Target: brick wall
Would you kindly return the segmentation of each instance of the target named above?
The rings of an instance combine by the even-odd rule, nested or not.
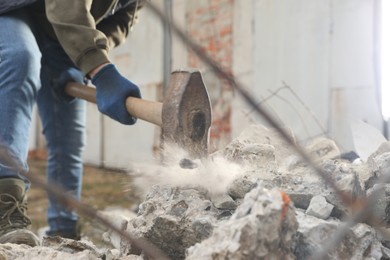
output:
[[[188,1],[186,13],[187,31],[194,40],[203,47],[212,58],[219,62],[224,69],[231,73],[232,69],[233,45],[232,31],[233,27],[233,6],[234,0],[200,0],[196,1]],[[209,92],[213,110],[213,119],[210,134],[210,152],[220,149],[230,142],[231,138],[231,114],[233,94],[233,89],[222,79],[214,75],[208,67],[201,63],[194,53],[188,52],[188,66],[201,69],[207,87]]]

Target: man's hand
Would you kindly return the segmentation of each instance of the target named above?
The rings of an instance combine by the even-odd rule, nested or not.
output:
[[[136,118],[130,115],[126,109],[125,103],[127,97],[131,96],[134,97],[141,98],[141,95],[139,87],[121,75],[113,64],[108,64],[99,69],[99,66],[95,75],[96,68],[90,75],[92,76],[92,82],[96,87],[96,93],[97,104],[99,111],[117,121],[123,124],[130,125],[134,124],[136,122]]]

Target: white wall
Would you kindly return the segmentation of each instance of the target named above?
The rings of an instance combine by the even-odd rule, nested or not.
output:
[[[332,18],[333,30],[330,53],[331,63],[330,85],[331,93],[330,105],[331,109],[330,132],[342,147],[351,149],[353,143],[350,136],[351,130],[349,126],[350,120],[360,119],[370,124],[380,130],[383,130],[383,122],[380,109],[380,105],[375,77],[375,66],[374,25],[374,12],[375,0],[348,0],[340,1],[335,0],[331,1],[333,8]]]
[[[234,9],[233,40],[233,59],[232,70],[237,81],[242,85],[247,88],[248,91],[253,91],[256,85],[254,83],[254,75],[255,67],[253,66],[254,58],[253,52],[255,48],[254,47],[253,21],[254,17],[253,6],[246,1],[234,1]],[[232,113],[232,134],[233,138],[239,135],[247,125],[254,123],[252,119],[248,114],[251,109],[242,99],[240,96],[235,95],[232,106],[233,106]]]
[[[292,128],[298,139],[303,140],[325,134],[335,139],[343,150],[353,150],[349,120],[353,118],[363,119],[378,128],[382,129],[379,105],[376,99],[375,78],[374,80],[373,12],[374,0],[323,0],[319,1],[305,0],[286,1],[282,0],[252,0],[251,24],[247,15],[236,15],[236,24],[245,23],[253,30],[235,32],[236,60],[235,73],[240,77],[251,78],[244,73],[252,74],[249,67],[243,71],[239,64],[248,67],[245,61],[252,60],[253,72],[253,80],[248,80],[250,90],[259,101],[266,99],[265,106],[268,110],[279,122]],[[263,122],[263,120],[244,108],[242,104],[236,102],[233,128],[242,128],[243,124],[237,125],[238,112],[246,116],[246,121]],[[248,13],[248,8],[240,0],[237,11]],[[246,43],[244,48],[240,47],[243,38],[252,41],[253,45]],[[252,59],[248,58],[247,52],[248,46],[252,51]],[[281,88],[286,85],[292,89]]]

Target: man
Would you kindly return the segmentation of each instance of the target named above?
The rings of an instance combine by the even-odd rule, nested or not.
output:
[[[81,194],[82,168],[81,157],[85,141],[85,101],[72,98],[64,93],[64,86],[70,81],[83,83],[87,77],[96,86],[98,109],[120,123],[130,125],[135,123],[136,119],[129,115],[125,107],[125,100],[127,96],[141,97],[139,88],[130,81],[124,78],[108,58],[108,51],[122,42],[128,34],[136,19],[137,12],[142,5],[140,0],[39,0],[31,4],[35,0],[0,0],[0,145],[13,155],[17,161],[27,169],[28,135],[31,121],[32,107],[37,102],[48,150],[47,180],[49,184],[54,183],[59,184],[70,194],[79,200]],[[26,213],[27,208],[26,193],[29,187],[28,178],[2,161],[0,157],[0,243],[22,243],[34,246],[40,243],[35,235],[26,228],[31,222]],[[49,194],[49,204],[47,215],[49,228],[47,235],[57,235],[78,240],[80,235],[77,226],[78,216],[58,203]]]

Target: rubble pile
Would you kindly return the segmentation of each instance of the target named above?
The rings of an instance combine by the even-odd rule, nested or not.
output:
[[[390,259],[390,238],[386,235],[387,227],[390,223],[390,180],[383,182],[390,173],[390,142],[384,143],[364,162],[358,158],[352,158],[342,155],[334,141],[320,137],[304,147],[312,159],[343,193],[356,202],[363,201],[369,194],[374,194],[375,198],[370,205],[369,213],[376,223],[383,225],[382,232],[376,227],[363,223],[356,223],[346,227],[346,220],[355,214],[359,207],[349,207],[319,175],[312,167],[302,160],[286,142],[280,138],[277,132],[255,124],[247,129],[224,149],[213,154],[206,160],[211,161],[222,158],[238,166],[239,172],[233,174],[229,166],[224,175],[220,167],[215,182],[224,178],[231,180],[223,191],[219,188],[213,191],[211,179],[206,179],[207,184],[203,185],[201,181],[191,181],[169,185],[169,180],[163,183],[155,183],[149,190],[136,215],[132,218],[125,218],[115,214],[110,217],[112,221],[134,236],[148,240],[173,259],[309,259],[325,250],[328,257],[332,259]],[[86,241],[79,241],[45,239],[41,247],[32,248],[18,245],[0,245],[0,259],[40,259],[44,258],[51,259],[145,259],[142,252],[111,231],[107,231],[103,237],[112,243],[113,249],[98,249]],[[179,173],[194,176],[202,170],[212,174],[213,167],[202,167],[206,162],[197,162],[198,166]],[[338,241],[336,234],[345,228],[347,234]],[[202,173],[197,177],[202,180]]]

